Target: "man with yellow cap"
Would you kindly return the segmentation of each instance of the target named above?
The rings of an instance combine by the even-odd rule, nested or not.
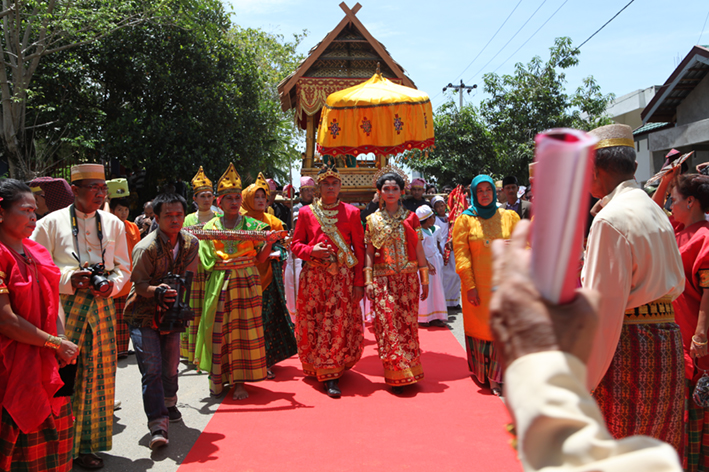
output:
[[[201,316],[195,350],[194,363],[209,374],[211,395],[221,396],[225,385],[233,385],[233,399],[240,400],[249,397],[243,383],[260,381],[267,378],[267,363],[262,315],[262,289],[257,265],[266,262],[271,252],[272,243],[253,240],[201,240],[199,252],[200,263],[206,274],[206,280],[203,297],[194,298],[193,302],[200,303]],[[235,231],[265,231],[270,229],[267,224],[241,214],[242,198],[242,182],[232,163],[219,180],[217,186],[218,203],[224,213],[222,217],[216,217],[204,225],[204,229],[224,232]]]
[[[116,216],[98,209],[103,205],[108,190],[103,166],[99,164],[84,164],[71,167],[71,188],[74,195],[74,203],[68,207],[51,213],[37,223],[32,239],[46,247],[61,272],[59,291],[66,318],[66,334],[80,349],[72,407],[75,419],[74,463],[90,468],[101,468],[104,461],[94,453],[110,450],[112,446],[113,412],[116,364],[115,309],[112,298],[120,293],[130,276],[130,268],[124,224]]]
[[[214,200],[213,187],[212,181],[205,174],[201,165],[199,170],[190,182],[193,188],[193,199],[198,207],[198,211],[190,214],[185,217],[184,226],[193,226],[199,224],[205,224],[217,215],[212,209],[212,205]]]
[[[582,277],[583,287],[599,291],[601,295],[600,318],[588,364],[588,389],[592,390],[613,436],[619,438],[635,435],[647,435],[663,440],[679,450],[682,438],[684,390],[682,341],[678,325],[674,323],[672,300],[682,293],[684,286],[682,264],[672,227],[667,217],[633,179],[637,165],[632,130],[628,125],[609,125],[590,131],[598,140],[592,173],[591,194],[600,200],[602,208],[595,217],[589,234]]]

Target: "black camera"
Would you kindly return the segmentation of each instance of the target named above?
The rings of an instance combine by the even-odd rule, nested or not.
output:
[[[93,290],[103,295],[108,295],[112,290],[111,284],[106,276],[105,266],[101,263],[97,263],[90,266],[85,270],[91,271],[90,280],[90,284]]]
[[[193,271],[186,271],[185,276],[181,277],[176,274],[169,273],[160,280],[160,284],[165,284],[177,292],[176,300],[170,304],[168,310],[159,310],[156,314],[156,320],[157,329],[162,333],[185,332],[190,322],[194,320],[195,315],[189,304],[189,297],[193,276]]]

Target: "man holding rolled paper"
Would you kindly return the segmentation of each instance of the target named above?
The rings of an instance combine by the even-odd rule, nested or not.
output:
[[[634,143],[631,128],[626,125],[608,125],[589,132],[598,139],[592,173],[591,194],[600,199],[602,208],[595,217],[589,234],[582,277],[583,287],[597,290],[602,294],[599,324],[588,365],[588,388],[592,389],[612,435],[617,438],[643,434],[666,441],[679,451],[681,442],[684,398],[682,341],[679,328],[675,322],[672,300],[682,293],[684,285],[681,259],[670,223],[660,208],[651,200],[634,179],[636,166]]]

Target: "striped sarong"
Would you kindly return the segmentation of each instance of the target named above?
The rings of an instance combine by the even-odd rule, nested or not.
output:
[[[379,356],[384,366],[384,374],[386,383],[393,386],[398,386],[416,383],[424,377],[420,356],[420,350],[418,334],[419,280],[417,271],[384,276],[375,276],[373,281],[375,293],[373,326],[377,343]]]
[[[303,266],[300,277],[297,303],[296,326],[296,336],[298,344],[298,352],[305,375],[315,377],[322,382],[339,378],[343,375],[344,371],[353,367],[361,358],[364,338],[361,308],[359,304],[354,302],[354,270],[340,265],[336,274],[332,275],[323,267],[318,267],[306,262]]]
[[[608,370],[593,394],[602,412],[609,430],[616,439],[637,435],[651,436],[668,443],[681,454],[685,389],[683,348],[679,326],[673,322],[653,324],[624,324],[615,354]]]
[[[493,341],[486,341],[469,336],[465,336],[467,358],[469,369],[475,377],[479,383],[484,384],[489,380],[499,384],[503,383],[503,374],[502,363],[495,345]]]
[[[195,314],[195,318],[190,323],[185,332],[181,334],[181,340],[180,355],[190,363],[194,363],[196,343],[202,312],[205,296],[205,286],[207,275],[200,263],[198,271],[193,280],[190,295],[190,301],[189,303]]]
[[[212,339],[212,366],[210,374],[210,390],[213,395],[221,394],[224,385],[245,382],[263,381],[267,375],[265,344],[262,320],[262,297],[259,272],[254,265],[227,270],[219,298],[215,316]]]
[[[3,407],[0,425],[0,470],[7,471],[43,471],[64,472],[72,469],[72,453],[74,438],[74,424],[71,407],[71,401],[69,397],[62,397],[63,403],[58,415],[52,414],[44,420],[36,431],[31,433],[22,433],[17,425],[7,411]]]
[[[123,315],[128,295],[125,296],[113,298],[116,317],[116,345],[117,355],[126,354],[128,350],[130,337],[129,328],[127,324],[123,319]]]
[[[74,455],[110,450],[112,446],[113,412],[115,389],[116,359],[115,320],[113,299],[95,298],[89,289],[79,290],[73,295],[60,295],[66,315],[66,326],[65,331],[68,338],[79,347],[80,353],[78,357],[72,408],[76,420],[75,429]]]

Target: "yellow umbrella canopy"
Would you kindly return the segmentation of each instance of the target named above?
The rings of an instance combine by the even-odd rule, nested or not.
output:
[[[413,149],[423,149],[434,145],[432,107],[428,95],[421,91],[393,83],[377,72],[372,78],[360,84],[329,95],[323,108],[318,133],[318,151],[323,155],[333,155],[371,153],[381,155],[396,154]]]

